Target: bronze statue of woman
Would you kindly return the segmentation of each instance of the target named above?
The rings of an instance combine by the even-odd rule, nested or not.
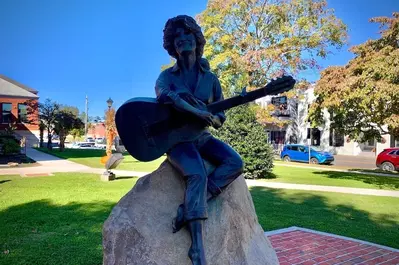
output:
[[[182,117],[191,116],[193,120],[197,120],[196,128],[199,124],[203,125],[201,130],[193,130],[195,137],[189,138],[194,140],[177,144],[167,152],[168,159],[171,163],[184,177],[186,181],[186,189],[184,203],[177,209],[177,216],[173,223],[173,232],[179,231],[183,226],[187,225],[191,236],[192,242],[188,255],[194,265],[206,265],[203,237],[203,228],[204,222],[207,218],[207,200],[217,196],[233,181],[242,173],[243,163],[239,155],[228,145],[212,136],[207,128],[211,126],[217,129],[221,127],[226,118],[223,111],[214,115],[206,110],[206,105],[223,99],[220,83],[217,77],[209,71],[209,67],[206,60],[202,58],[204,47],[206,42],[200,27],[192,17],[181,15],[168,20],[164,29],[163,45],[169,54],[176,59],[176,64],[162,72],[157,80],[155,90],[159,103],[172,104],[181,113]],[[214,171],[208,175],[204,165],[203,158],[215,166]],[[186,126],[193,126],[192,120]]]

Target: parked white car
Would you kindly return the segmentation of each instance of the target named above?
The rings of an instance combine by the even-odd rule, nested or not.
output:
[[[76,149],[96,149],[95,144],[94,142],[77,142],[79,143],[74,143],[71,147],[71,148]]]

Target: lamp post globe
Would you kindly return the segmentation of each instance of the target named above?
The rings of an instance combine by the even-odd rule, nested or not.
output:
[[[111,108],[113,103],[113,101],[110,97],[106,102],[107,102],[108,108]]]

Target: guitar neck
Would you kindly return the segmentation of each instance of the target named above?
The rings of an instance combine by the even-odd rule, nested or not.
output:
[[[253,101],[257,99],[265,96],[265,92],[264,89],[266,88],[261,88],[247,93],[246,95],[242,96],[241,95],[232,97],[224,100],[207,105],[208,111],[209,111],[214,114],[219,112],[224,111],[237,106]]]

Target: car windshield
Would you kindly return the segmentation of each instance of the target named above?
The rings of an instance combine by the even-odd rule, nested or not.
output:
[[[322,152],[323,150],[318,147],[312,146],[311,145],[311,150],[317,152]]]

